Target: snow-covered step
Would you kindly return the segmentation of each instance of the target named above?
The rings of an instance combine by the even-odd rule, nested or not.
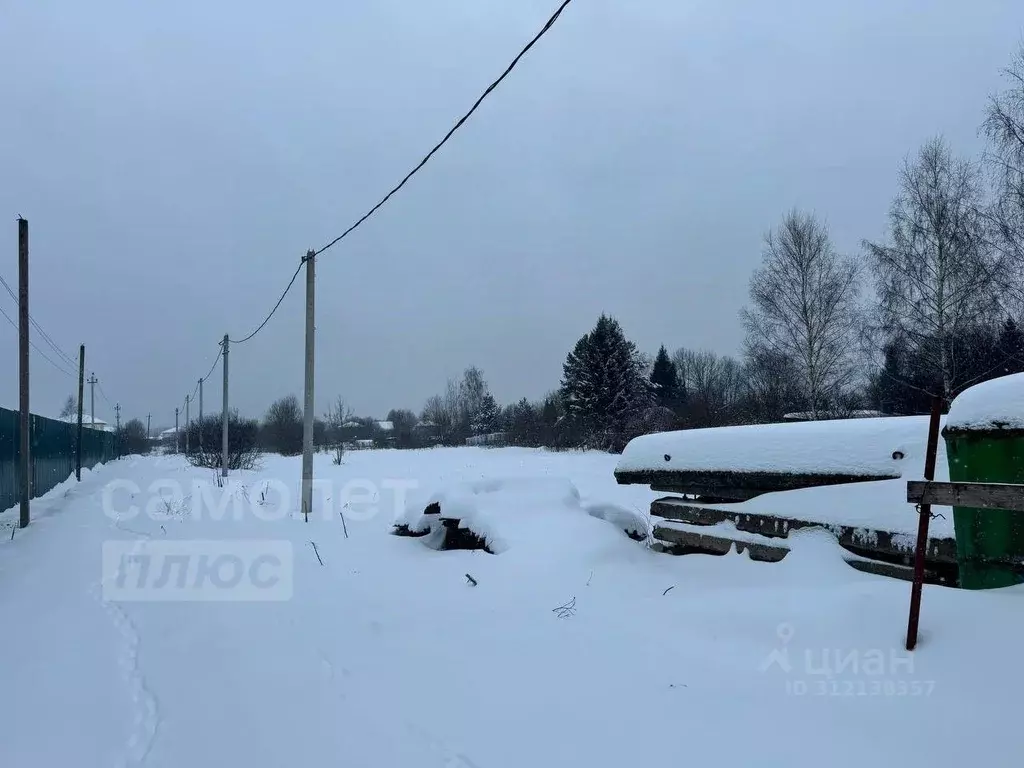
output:
[[[789,555],[790,549],[785,539],[740,531],[728,523],[720,523],[713,526],[668,522],[654,527],[655,548],[659,551],[677,555],[694,554],[725,555],[733,551],[738,554],[747,553],[751,560],[766,562],[777,562]],[[842,558],[852,567],[861,571],[909,581],[913,576],[913,566],[867,558],[847,551]],[[931,567],[926,567],[925,580],[930,583],[949,584],[948,574]]]
[[[732,523],[738,531],[757,534],[768,539],[785,538],[791,530],[813,527],[821,527],[830,530],[845,549],[871,558],[896,559],[906,565],[911,564],[917,538],[910,534],[869,527],[845,525],[825,520],[814,520],[755,513],[718,507],[697,505],[680,498],[667,497],[654,501],[651,506],[651,516],[698,526],[711,526],[726,522]],[[938,564],[956,565],[956,543],[954,538],[941,536],[929,538],[925,560]]]

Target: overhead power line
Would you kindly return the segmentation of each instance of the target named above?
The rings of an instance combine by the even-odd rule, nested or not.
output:
[[[216,357],[209,371],[202,379],[203,382],[207,381],[213,373],[217,365],[220,360],[223,353],[223,349],[221,348]]]
[[[47,344],[58,356],[62,363],[65,362],[73,368],[77,367],[77,361],[72,358],[62,350],[58,344],[52,339],[35,319],[32,315],[29,315],[30,325],[35,328],[38,333]],[[20,301],[17,293],[13,290],[8,282],[0,274],[0,282],[15,302],[20,307]]]
[[[113,407],[113,404],[106,394],[103,388],[101,381],[97,380],[97,385],[99,389],[101,395],[109,407]]]
[[[305,257],[303,257],[282,294],[270,312],[259,326],[248,335],[239,340],[229,339],[229,342],[233,344],[241,344],[251,339],[264,328],[280,306],[289,291],[293,285],[305,261]]]
[[[469,119],[482,103],[514,69],[525,55],[552,27],[572,0],[563,0],[541,29],[520,51],[497,79],[490,84],[477,99],[470,108],[408,174],[376,204],[345,231],[317,251],[311,252],[314,257],[326,251],[352,232],[373,215],[417,173],[448,141],[463,124]],[[233,344],[244,343],[256,336],[267,324],[274,315],[294,284],[299,272],[309,255],[301,259],[299,264],[278,300],[265,318],[251,333],[240,339],[228,339]]]
[[[326,251],[352,232],[372,216],[418,172],[424,167],[427,163],[469,119],[485,100],[505,79],[515,68],[521,60],[552,27],[572,0],[563,0],[559,6],[533,38],[526,44],[496,80],[491,83],[476,100],[470,108],[404,178],[365,214],[337,237],[318,250],[311,252],[303,257],[274,306],[258,326],[250,334],[238,339],[227,338],[230,344],[241,344],[247,342],[263,330],[278,310],[297,279],[298,275],[309,256],[317,256]],[[206,376],[201,380],[206,381],[214,371],[224,352],[222,348]],[[192,396],[198,388],[197,384]]]
[[[496,80],[490,84],[465,115],[463,115],[447,133],[407,175],[375,205],[352,225],[329,243],[316,251],[314,255],[318,255],[330,248],[353,231],[368,219],[410,180],[474,113],[484,100],[512,71],[529,50],[548,32],[572,0],[564,0],[540,30],[526,45]]]
[[[42,358],[48,362],[59,371],[72,378],[75,378],[75,374],[67,370],[48,356],[30,339],[29,343],[32,347]],[[16,330],[18,330],[18,324],[0,307],[0,313],[11,325]]]

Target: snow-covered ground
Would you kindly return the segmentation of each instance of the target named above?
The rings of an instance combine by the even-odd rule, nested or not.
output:
[[[261,470],[233,475],[224,489],[176,456],[115,461],[33,503],[34,525],[0,541],[0,617],[5,654],[0,666],[0,766],[316,766],[518,768],[525,766],[758,766],[1017,765],[1017,703],[1024,678],[1018,652],[1024,629],[1024,587],[982,593],[925,587],[921,644],[912,656],[902,651],[910,585],[857,572],[842,563],[831,538],[818,532],[795,533],[793,552],[779,564],[752,563],[744,556],[672,556],[654,554],[607,522],[645,508],[656,495],[643,487],[614,484],[616,457],[600,454],[468,448],[350,453],[341,467],[318,455],[316,505],[308,524],[297,513],[300,460],[266,456]],[[467,495],[481,496],[472,508],[504,543],[501,554],[434,551],[416,539],[388,535],[393,519],[436,494]]]

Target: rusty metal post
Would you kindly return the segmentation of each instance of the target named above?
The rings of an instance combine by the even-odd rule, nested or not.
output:
[[[923,503],[918,507],[919,517],[910,608],[906,641],[906,649],[911,652],[917,645],[921,601],[923,586],[926,554],[931,513],[931,504]],[[929,481],[934,480],[939,434],[939,425],[943,401],[940,396],[935,396],[932,401],[924,471],[924,480]]]

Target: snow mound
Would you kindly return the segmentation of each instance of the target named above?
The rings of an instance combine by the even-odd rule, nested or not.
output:
[[[623,531],[635,532],[646,538],[650,525],[642,514],[613,504],[597,503],[582,505],[579,491],[569,479],[554,477],[502,477],[454,484],[439,490],[426,497],[412,498],[395,522],[396,527],[407,526],[409,531],[427,535],[423,542],[439,549],[445,538],[443,520],[458,519],[460,529],[468,530],[484,541],[491,552],[498,554],[522,543],[534,545],[544,539],[568,542],[594,519],[606,521]]]
[[[583,504],[584,509],[593,517],[610,523],[614,526],[640,539],[646,539],[652,534],[652,526],[649,516],[636,509],[629,509],[615,504],[600,502]]]
[[[945,426],[952,431],[961,430],[1015,430],[1024,429],[1024,374],[1014,374],[990,380],[969,388],[956,397],[951,404]]]
[[[927,439],[928,417],[912,416],[803,422],[790,424],[755,425],[677,431],[642,436],[630,441],[621,457],[616,472],[626,472],[652,470],[723,472],[829,474],[872,477],[902,477],[908,455],[923,455]]]

